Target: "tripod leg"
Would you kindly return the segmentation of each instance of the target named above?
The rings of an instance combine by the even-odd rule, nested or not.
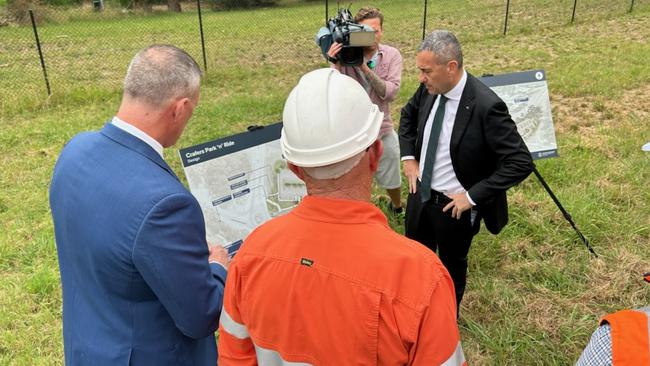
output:
[[[533,171],[535,175],[561,212],[566,220],[567,220],[576,232],[589,251],[597,258],[599,257],[595,252],[586,238],[580,231],[572,219],[570,215],[564,208],[558,199],[552,191],[537,169],[536,166]]]

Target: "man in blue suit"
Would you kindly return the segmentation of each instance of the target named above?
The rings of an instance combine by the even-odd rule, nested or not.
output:
[[[201,72],[195,61],[187,53],[175,47],[158,45],[141,50],[131,62],[124,83],[123,101],[117,114],[101,131],[82,133],[74,137],[64,148],[56,164],[50,190],[50,197],[63,291],[63,327],[66,365],[216,365],[217,355],[214,333],[218,326],[226,271],[227,256],[223,248],[209,249],[206,243],[204,221],[198,202],[186,189],[163,159],[162,150],[177,141],[198,103]]]

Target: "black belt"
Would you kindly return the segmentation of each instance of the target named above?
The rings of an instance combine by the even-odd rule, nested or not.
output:
[[[452,201],[453,200],[443,193],[431,189],[431,197],[428,203],[439,205],[445,205]]]

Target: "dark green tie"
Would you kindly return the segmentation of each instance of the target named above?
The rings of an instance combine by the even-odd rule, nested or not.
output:
[[[431,185],[433,168],[435,161],[435,157],[439,138],[442,127],[445,111],[445,105],[448,98],[441,94],[439,99],[439,103],[434,116],[432,124],[430,136],[428,142],[426,154],[424,162],[424,167],[421,182],[421,189],[420,196],[423,203],[428,201],[431,197]]]

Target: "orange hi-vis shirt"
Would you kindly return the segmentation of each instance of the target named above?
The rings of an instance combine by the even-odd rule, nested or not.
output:
[[[219,329],[219,365],[334,365],[466,365],[456,322],[456,305],[453,284],[448,273],[435,254],[425,247],[392,231],[381,211],[368,202],[332,199],[308,196],[289,214],[269,221],[251,233],[230,265]]]
[[[650,365],[650,307],[637,310],[623,310],[603,317],[601,323],[608,322],[611,329],[612,366],[627,366]]]

